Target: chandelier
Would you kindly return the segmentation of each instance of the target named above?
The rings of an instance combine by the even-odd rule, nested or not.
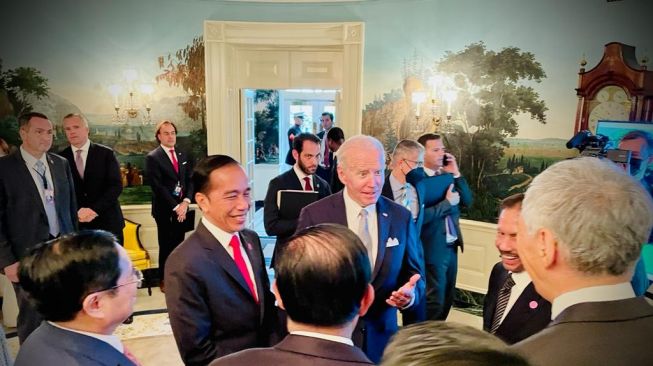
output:
[[[412,92],[411,99],[413,105],[415,109],[415,121],[411,127],[411,131],[415,134],[420,134],[428,131],[441,132],[443,125],[443,115],[446,119],[445,123],[451,121],[451,105],[456,100],[457,92],[451,79],[440,74],[436,74],[428,78],[428,90],[423,89]]]
[[[151,111],[152,109],[149,103],[151,96],[154,91],[154,87],[152,84],[138,83],[138,75],[137,71],[132,69],[123,71],[123,84],[114,84],[109,87],[109,92],[113,97],[115,113],[112,118],[113,123],[120,126],[127,125],[152,125]]]

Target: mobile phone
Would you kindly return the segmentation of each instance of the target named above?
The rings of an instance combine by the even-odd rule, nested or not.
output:
[[[445,154],[443,157],[442,161],[442,165],[444,166],[448,165],[449,161],[449,159],[447,155]]]

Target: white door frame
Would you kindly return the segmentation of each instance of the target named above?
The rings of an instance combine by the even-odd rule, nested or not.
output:
[[[315,52],[335,52],[342,55],[342,66],[339,70],[341,85],[331,85],[329,89],[339,89],[341,100],[337,100],[339,125],[348,137],[361,133],[362,105],[362,77],[364,34],[364,22],[328,23],[270,23],[215,21],[204,21],[207,115],[207,146],[209,154],[227,154],[243,163],[246,159],[242,154],[243,139],[239,89],[244,88],[265,89],[323,88],[323,85],[297,84],[291,76],[286,79],[260,81],[263,85],[254,85],[241,77],[238,61],[239,52],[251,50],[268,51],[272,54],[276,51],[291,52],[295,55],[304,55],[308,57]],[[282,70],[281,74],[290,75],[298,70]]]

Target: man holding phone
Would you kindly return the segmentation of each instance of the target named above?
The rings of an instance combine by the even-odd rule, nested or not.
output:
[[[451,154],[446,152],[441,136],[433,133],[428,133],[421,136],[417,141],[425,147],[424,162],[424,171],[429,176],[445,174],[452,174],[455,182],[449,187],[445,199],[433,206],[425,209],[420,236],[424,249],[426,280],[426,317],[430,320],[445,320],[452,306],[457,272],[457,247],[463,248],[463,242],[459,222],[460,211],[459,204],[470,207],[472,203],[472,193],[466,181],[461,175],[455,157]]]

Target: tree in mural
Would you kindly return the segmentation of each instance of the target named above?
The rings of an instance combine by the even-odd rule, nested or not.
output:
[[[3,70],[2,61],[0,58],[0,137],[3,137],[10,145],[20,145],[20,140],[18,134],[17,117],[25,113],[32,112],[33,107],[31,102],[47,97],[49,89],[47,83],[47,79],[42,76],[40,71],[34,68],[28,67],[18,67],[13,69]]]
[[[473,209],[469,211],[469,219],[486,219],[495,216],[497,203],[484,184],[484,178],[491,174],[498,173],[498,164],[504,153],[504,148],[510,146],[505,138],[517,136],[518,125],[514,118],[517,114],[526,113],[534,120],[542,124],[546,123],[546,105],[537,92],[530,86],[525,85],[526,82],[540,82],[546,75],[541,65],[530,52],[522,52],[518,47],[508,47],[498,51],[487,50],[482,42],[468,45],[464,50],[456,53],[448,51],[437,64],[437,70],[452,77],[458,90],[457,98],[452,108],[454,116],[450,131],[445,135],[446,145],[458,158],[462,172],[475,190],[475,203]]]
[[[156,82],[167,81],[170,86],[175,86],[180,87],[188,94],[188,98],[179,104],[188,117],[196,121],[201,121],[201,129],[196,131],[192,131],[190,139],[193,152],[197,156],[202,156],[206,155],[206,109],[204,45],[203,39],[201,36],[194,39],[191,44],[182,49],[178,50],[174,55],[168,53],[167,57],[161,56],[158,58],[159,66],[164,72],[156,76]],[[165,62],[167,58],[167,66]]]

